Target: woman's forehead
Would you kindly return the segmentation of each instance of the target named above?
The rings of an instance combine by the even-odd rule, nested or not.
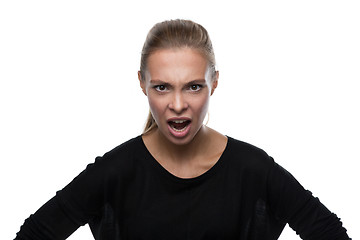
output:
[[[207,65],[207,60],[200,54],[196,51],[187,48],[185,49],[167,49],[159,50],[153,53],[149,56],[148,63],[148,70],[151,71],[174,70],[180,70],[181,68],[185,68],[189,70],[206,71]]]
[[[151,80],[151,79],[155,80],[167,81],[184,82],[191,81],[199,79],[206,79],[209,71],[208,65],[206,59],[200,54],[195,51],[191,50],[178,51],[170,50],[164,50],[153,53],[153,55],[149,57],[148,67],[146,73],[146,79]]]

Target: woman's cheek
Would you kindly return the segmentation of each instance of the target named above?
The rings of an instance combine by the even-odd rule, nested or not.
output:
[[[162,100],[161,102],[161,99],[159,99],[149,96],[148,99],[150,110],[156,122],[158,122],[159,118],[161,114],[164,110],[163,108],[162,110],[164,104]]]

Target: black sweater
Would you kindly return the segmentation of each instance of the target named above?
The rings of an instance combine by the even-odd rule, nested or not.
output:
[[[255,240],[277,239],[287,222],[303,239],[349,239],[339,219],[299,184],[292,175],[276,163],[261,149],[229,137],[226,148],[219,160],[212,168],[200,176],[189,179],[178,178],[167,171],[150,155],[140,135],[108,152],[103,157],[99,157],[54,197],[27,219],[17,235],[16,239],[65,239],[80,226],[88,223],[95,239],[107,240],[134,239],[159,240],[163,239],[172,240],[251,239]]]

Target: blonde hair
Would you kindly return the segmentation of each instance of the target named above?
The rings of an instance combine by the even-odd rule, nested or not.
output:
[[[209,35],[206,29],[201,25],[189,20],[184,20],[179,19],[175,20],[171,20],[162,22],[155,24],[148,34],[141,53],[140,72],[141,81],[145,81],[145,74],[147,65],[147,61],[150,55],[154,52],[161,49],[178,48],[186,47],[197,50],[208,60],[209,68],[214,79],[216,75],[215,65],[216,65],[214,52]],[[150,111],[148,117],[143,133],[145,134],[156,128],[157,125]]]

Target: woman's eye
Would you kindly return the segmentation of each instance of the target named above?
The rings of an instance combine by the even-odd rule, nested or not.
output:
[[[195,85],[191,85],[190,88],[191,91],[199,91],[200,90],[202,86],[197,84],[193,84]]]
[[[157,91],[162,92],[166,90],[166,86],[164,85],[158,85],[154,87]]]

